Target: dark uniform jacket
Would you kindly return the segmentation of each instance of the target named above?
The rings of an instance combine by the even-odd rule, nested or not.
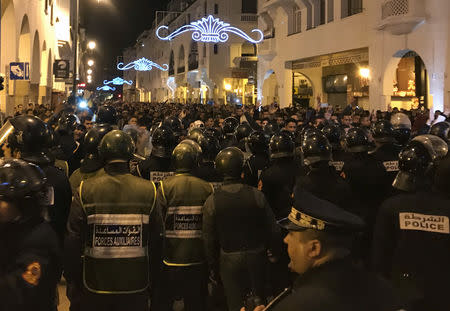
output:
[[[375,271],[392,281],[393,285],[399,292],[404,300],[412,310],[432,310],[437,311],[450,310],[449,290],[448,281],[450,277],[450,233],[449,229],[450,209],[450,200],[437,193],[426,192],[421,192],[414,194],[404,194],[393,197],[384,202],[380,209],[376,224],[373,247],[373,264]]]
[[[400,310],[397,306],[391,289],[388,284],[367,272],[356,267],[352,264],[350,259],[346,258],[329,262],[308,271],[298,278],[295,283],[291,292],[284,297],[272,307],[269,307],[265,310],[276,311],[364,311],[389,311]]]
[[[220,251],[227,253],[246,252],[244,251],[263,249],[272,249],[280,235],[280,229],[276,223],[274,215],[263,194],[255,188],[241,183],[237,181],[226,181],[223,186],[207,199],[204,206],[203,217],[203,237],[205,245],[205,249],[209,265],[214,269],[218,267],[218,260]]]
[[[254,187],[258,187],[258,182],[263,170],[269,165],[270,160],[268,154],[254,154],[247,160],[244,166],[244,183]]]
[[[202,228],[203,206],[206,200],[210,195],[214,191],[212,185],[188,173],[182,173],[168,178],[161,182],[157,194],[156,208],[162,217],[161,221],[164,225],[163,261],[166,266],[187,266],[203,264],[205,261],[202,238]]]
[[[262,172],[258,186],[258,189],[263,192],[273,211],[277,220],[287,217],[290,212],[291,207],[290,203],[290,199],[293,188],[295,185],[295,180],[300,171],[300,169],[293,159],[294,158],[280,158],[272,162],[269,167]]]
[[[39,166],[44,172],[47,178],[48,191],[47,195],[48,215],[48,219],[62,242],[64,240],[64,236],[66,229],[67,220],[69,215],[72,198],[72,192],[70,183],[68,178],[62,170],[54,166],[53,164],[44,162],[35,162],[27,160],[26,155],[23,159]]]
[[[192,174],[197,177],[206,181],[212,184],[215,190],[221,187],[223,183],[223,176],[215,169],[215,165],[213,161],[210,162],[202,162],[198,165],[200,166],[194,170]]]
[[[331,202],[344,209],[352,211],[353,207],[353,203],[351,189],[349,185],[339,176],[334,167],[329,165],[327,161],[322,161],[324,162],[314,164],[316,167],[309,167],[309,170],[305,176],[298,177],[296,186],[304,189],[319,198]]]
[[[42,220],[36,222],[15,228],[2,233],[0,240],[0,311],[26,311],[30,310],[43,311],[47,311],[56,310],[56,287],[61,271],[61,253],[60,244],[56,234],[50,225]]]
[[[162,158],[151,155],[148,158],[140,162],[137,166],[137,176],[141,177],[148,180],[158,183],[168,177],[174,174],[171,165],[171,158]]]

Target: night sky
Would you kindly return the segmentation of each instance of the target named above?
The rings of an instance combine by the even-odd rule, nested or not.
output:
[[[80,0],[80,12],[81,26],[86,29],[87,38],[97,41],[97,50],[94,56],[96,63],[94,74],[94,81],[98,82],[117,74],[115,67],[117,56],[121,56],[124,49],[134,44],[138,36],[145,30],[150,28],[154,19],[155,11],[160,10],[165,10],[168,0],[101,0],[98,4],[98,0]]]

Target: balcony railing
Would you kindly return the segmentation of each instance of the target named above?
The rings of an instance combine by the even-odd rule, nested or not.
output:
[[[241,15],[241,21],[244,22],[257,22],[258,20],[258,16],[255,14],[243,14],[245,15]]]
[[[409,12],[409,1],[407,0],[389,0],[391,1],[386,1],[382,6],[382,18],[383,20],[389,17],[407,15]]]
[[[425,1],[421,0],[385,0],[381,6],[381,19],[377,29],[382,29],[387,30],[394,35],[403,35],[411,32],[426,20],[425,7]]]

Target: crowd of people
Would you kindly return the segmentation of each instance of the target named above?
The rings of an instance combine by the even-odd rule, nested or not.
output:
[[[89,108],[80,108],[74,100],[56,107],[18,107],[13,117],[5,118],[0,133],[2,156],[0,160],[0,310],[58,310],[57,282],[65,278],[71,311],[98,310],[186,310],[263,311],[313,310],[434,311],[449,310],[447,281],[450,276],[450,153],[450,120],[439,110],[431,118],[428,109],[375,111],[362,110],[355,102],[341,110],[328,107],[312,108],[280,107],[275,103],[268,106],[245,106],[160,103],[126,103],[119,101],[95,103]]]

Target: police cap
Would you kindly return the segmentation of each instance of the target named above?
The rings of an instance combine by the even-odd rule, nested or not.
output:
[[[362,231],[364,227],[364,223],[361,218],[338,207],[331,202],[320,199],[301,188],[298,187],[294,189],[293,200],[293,204],[291,208],[291,212],[288,217],[279,221],[279,225],[290,231],[301,231],[309,229],[334,233],[352,233]]]

